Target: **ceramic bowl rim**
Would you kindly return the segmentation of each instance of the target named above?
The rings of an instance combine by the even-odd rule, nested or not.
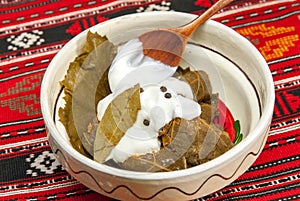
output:
[[[168,180],[176,178],[180,178],[194,175],[204,173],[208,170],[220,165],[226,161],[228,162],[238,155],[237,153],[241,152],[247,148],[247,147],[255,142],[259,135],[262,135],[267,128],[268,128],[273,111],[275,97],[274,93],[273,80],[267,64],[265,60],[256,48],[246,39],[230,28],[218,22],[211,20],[206,22],[209,26],[213,26],[232,35],[241,41],[244,46],[258,59],[261,64],[261,68],[263,68],[264,75],[268,91],[267,91],[265,103],[261,112],[261,116],[255,128],[250,132],[248,136],[244,139],[236,146],[222,155],[213,160],[197,166],[188,169],[169,172],[159,172],[155,173],[137,172],[119,169],[100,164],[84,156],[75,150],[70,144],[66,144],[64,141],[60,140],[60,135],[51,116],[50,105],[48,98],[45,94],[51,85],[50,74],[55,72],[55,68],[54,63],[63,56],[64,50],[70,48],[73,43],[81,38],[89,30],[93,30],[106,25],[128,18],[141,17],[149,18],[154,15],[158,15],[167,16],[165,15],[180,17],[188,17],[193,18],[197,15],[187,13],[163,11],[157,12],[149,12],[125,15],[120,17],[114,18],[94,26],[82,32],[70,40],[55,56],[50,63],[46,71],[42,82],[41,91],[41,108],[45,123],[51,135],[60,146],[73,158],[79,162],[84,164],[93,169],[109,175],[130,179],[139,180]],[[156,177],[152,177],[154,173]]]

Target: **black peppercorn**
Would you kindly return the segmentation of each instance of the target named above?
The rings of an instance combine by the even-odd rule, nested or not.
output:
[[[162,92],[166,92],[167,90],[168,89],[164,86],[161,86],[160,89]]]
[[[149,126],[150,125],[150,121],[148,119],[144,119],[143,123],[145,126]]]
[[[169,93],[167,93],[164,95],[166,99],[167,97],[168,99],[172,97],[173,96]]]

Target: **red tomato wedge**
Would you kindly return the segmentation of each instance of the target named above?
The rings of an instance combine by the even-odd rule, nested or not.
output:
[[[235,141],[236,133],[236,131],[234,127],[234,119],[232,114],[225,104],[224,103],[224,102],[219,99],[218,102],[218,108],[217,110],[218,116],[215,116],[213,121],[214,123],[219,125],[223,127],[226,132],[228,132],[230,139],[233,143]]]

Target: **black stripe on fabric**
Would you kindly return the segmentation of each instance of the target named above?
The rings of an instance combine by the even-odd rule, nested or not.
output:
[[[284,19],[290,17],[294,15],[298,15],[300,12],[300,10],[295,10],[297,11],[287,13],[287,14],[276,17],[270,18],[269,19],[253,21],[248,23],[242,23],[238,25],[234,25],[230,26],[233,30],[234,29],[250,26],[253,25],[266,23],[271,22],[276,22],[276,21]]]
[[[279,201],[277,200],[285,201],[289,201],[298,200],[299,201],[300,199],[300,194],[295,194],[297,195],[292,195],[285,197],[283,197],[279,199],[269,200],[272,201]]]
[[[9,182],[20,179],[26,178],[26,170],[30,168],[30,164],[28,164],[24,163],[26,159],[27,156],[23,156],[21,157],[9,158],[9,162],[8,160],[0,160],[0,165],[1,169],[0,174],[0,182]],[[6,187],[2,185],[1,185],[0,188],[0,192],[2,191],[9,190],[4,188]],[[22,164],[24,165],[19,165]]]
[[[78,20],[78,23],[82,32],[83,30],[87,29],[84,25],[84,20],[87,24],[88,23],[86,19],[82,19]]]
[[[291,156],[283,158],[273,161],[271,161],[267,163],[263,163],[255,166],[251,166],[248,170],[247,172],[259,170],[264,170],[262,169],[273,167],[279,165],[280,165],[291,162],[299,160],[300,162],[300,155],[293,155],[295,156]]]
[[[293,177],[294,181],[300,178],[299,171],[300,173],[300,166],[294,169],[290,169],[289,171],[273,173],[270,174],[265,176],[261,176],[254,179],[248,179],[236,181],[226,187],[225,186],[225,190],[220,190],[220,191],[210,195],[209,195],[204,198],[209,199],[216,198],[217,196],[228,195],[228,194],[257,189],[262,188],[269,187],[273,185],[273,181],[277,180],[276,181],[276,184],[280,184],[291,181],[289,177]],[[251,186],[247,186],[247,184],[252,183],[254,182],[257,183],[257,182],[261,182],[260,184],[256,184]],[[286,176],[286,178],[276,180],[276,176],[277,177],[283,177]],[[273,180],[271,181],[263,182],[265,181],[263,180]],[[293,175],[291,176],[291,174],[295,174]],[[246,186],[241,186],[244,185]]]
[[[293,90],[289,90],[287,93],[292,95],[295,96],[295,100],[292,100],[292,104],[296,103],[294,104],[298,103],[296,110],[296,112],[300,112],[300,91],[298,86],[297,88]]]
[[[101,15],[107,18],[111,18],[109,19],[124,15],[136,13],[136,8],[137,10],[138,6],[135,8],[129,8],[117,11],[110,13],[108,13]]]
[[[195,0],[172,0],[171,9],[174,10],[181,12],[191,12],[198,11],[196,12],[203,10],[203,11],[207,9],[207,7],[203,6],[196,6],[195,4]],[[213,3],[212,0],[210,0],[211,5]]]
[[[288,175],[295,174],[295,176],[297,172],[300,172],[300,166],[290,169],[286,169],[285,171],[271,172],[273,173],[268,172],[269,174],[264,175],[260,175],[260,177],[256,177],[244,179],[240,179],[235,181],[229,185],[232,187],[236,186],[250,183],[254,182],[258,182],[266,180],[271,180],[271,179],[275,180],[275,178],[279,177],[283,177],[284,175]],[[246,172],[245,174],[247,174]]]
[[[282,97],[280,95],[276,95],[275,98],[275,108],[276,106],[279,111],[280,115],[281,116],[285,115],[285,114],[282,107],[278,101],[279,97],[280,98]]]
[[[299,119],[296,117],[299,117],[300,115],[299,116],[300,111],[295,111],[292,113],[287,115],[277,116],[276,116],[277,117],[272,119],[272,123],[271,128],[275,127],[279,127],[275,125],[282,123],[280,124],[285,123],[287,125],[295,121],[295,119]],[[272,115],[274,116],[276,115]]]
[[[275,111],[277,108],[280,114],[278,117],[274,117],[273,121],[273,126],[272,124],[270,128],[275,128],[279,126],[276,124],[274,124],[276,122],[282,123],[285,122],[286,125],[293,123],[297,123],[296,122],[297,117],[299,117],[300,109],[300,92],[298,84],[291,84],[291,83],[287,85],[289,86],[293,86],[284,90],[278,89],[276,90]],[[288,110],[288,112],[284,112],[284,108],[280,105],[279,100],[280,100],[284,103],[284,107]]]
[[[290,114],[294,112],[293,111],[290,106],[288,100],[287,102],[285,95],[284,97],[283,93],[279,93],[279,97],[280,95],[282,102],[283,100],[285,107],[286,105],[286,108]]]
[[[9,8],[5,10],[0,12],[0,14],[8,14],[20,12],[25,12],[23,11],[29,10],[40,7],[48,5],[55,2],[57,2],[60,0],[49,0],[47,1],[38,3],[30,5],[31,6],[23,6],[19,7],[19,4],[20,5],[24,4],[24,2],[20,3],[17,1],[16,2],[18,3],[14,3],[11,1],[12,3],[10,3],[7,5],[3,3],[4,4],[0,4],[0,8],[7,8],[7,7]],[[33,0],[27,0],[26,3],[32,2],[36,2]],[[17,8],[13,8],[13,6],[18,6],[18,7]]]
[[[259,197],[267,196],[271,194],[279,194],[279,195],[283,193],[284,192],[292,190],[296,188],[300,188],[300,183],[296,181],[295,183],[290,184],[279,187],[275,187],[271,189],[265,190],[267,189],[261,189],[261,191],[255,192],[250,192],[247,194],[241,194],[236,196],[223,199],[222,199],[223,201],[230,200],[230,201],[235,200],[247,200]],[[297,176],[300,177],[300,175]],[[279,197],[278,200],[280,200]]]
[[[5,149],[1,149],[0,152],[0,166],[1,168],[1,163],[5,163],[6,160],[11,160],[15,158],[22,157],[25,155],[28,155],[28,153],[34,151],[32,150],[39,151],[50,150],[49,144],[48,141],[42,140],[41,141],[43,142],[37,142],[34,144],[29,145],[29,144],[11,148]]]
[[[44,185],[49,185],[63,182],[67,181],[71,181],[71,183],[74,179],[74,178],[70,176],[67,172],[63,171],[56,173],[55,178],[51,177],[50,177],[47,175],[39,176],[34,178],[34,179],[29,177],[20,181],[15,180],[7,184],[1,184],[0,188],[0,192],[2,190],[20,190],[24,188],[41,187]]]
[[[43,33],[40,37],[45,40],[41,45],[31,45],[29,49],[29,50],[34,48],[48,45],[62,41],[69,40],[74,37],[70,34],[66,33],[66,30],[75,22],[69,22],[62,25],[58,25],[50,27],[43,28],[41,27],[37,29],[44,32]],[[8,50],[9,45],[11,45],[11,42],[8,42],[8,37],[2,37],[4,38],[0,38],[0,54],[3,54],[9,52],[16,54],[21,50],[23,51],[27,48],[20,47],[16,47],[19,49],[16,51]],[[17,37],[19,36],[23,33],[30,33],[34,30],[28,30],[28,31],[20,33],[15,34],[13,35]],[[7,58],[2,58],[0,59],[4,61]]]
[[[209,200],[213,199],[215,201],[232,201],[249,200],[260,197],[267,196],[271,194],[279,194],[279,195],[285,192],[300,188],[300,183],[296,181],[285,185],[281,185],[280,187],[275,187],[267,189],[263,188],[264,186],[258,186],[257,185],[251,186],[239,187],[244,189],[241,190],[243,191],[237,191],[236,189],[232,189],[225,191],[221,191],[204,197],[200,199],[198,199],[198,201],[203,200]],[[232,195],[232,193],[240,193],[236,195]],[[263,187],[259,191],[256,187],[260,188]],[[270,184],[268,184],[268,187],[273,186]],[[300,175],[297,175],[298,180],[299,179]],[[244,192],[249,191],[246,193]],[[279,197],[278,200],[280,200]]]
[[[300,118],[297,117],[299,117],[299,113],[294,113],[292,114],[287,114],[283,116],[281,116],[277,118],[272,119],[273,122],[270,128],[272,129],[284,127],[287,127],[294,126],[292,125],[300,121]]]
[[[18,155],[16,152],[14,157],[6,158],[4,160],[0,160],[0,165],[1,169],[0,173],[0,192],[3,190],[7,190],[7,185],[1,184],[1,183],[5,183],[9,182],[11,183],[15,181],[20,181],[24,179],[29,179],[33,177],[37,177],[50,175],[49,172],[47,173],[51,166],[51,174],[56,174],[60,172],[65,172],[60,164],[57,164],[54,168],[52,166],[55,162],[54,157],[49,155],[52,154],[51,150],[49,145],[45,145],[39,149],[33,150],[29,153]],[[15,182],[15,188],[29,187],[35,184],[30,183],[26,184]],[[39,186],[40,184],[35,185]]]
[[[39,121],[43,121],[43,117],[39,117],[30,119],[25,119],[9,122],[1,122],[0,124],[0,128],[3,127],[13,126],[17,125],[26,124]]]
[[[69,198],[73,198],[75,201],[77,196],[78,198],[78,200],[85,201],[83,195],[88,195],[92,193],[95,194],[94,198],[97,194],[93,191],[81,185],[77,187],[73,187],[72,189],[68,188],[67,190],[62,190],[58,192],[56,190],[58,189],[54,189],[55,192],[38,195],[31,196],[26,194],[22,197],[21,198],[21,199],[28,200],[44,200],[51,201],[64,200]],[[99,198],[98,200],[101,201],[101,198],[104,196],[99,194]],[[96,200],[98,199],[93,198],[92,200]],[[81,196],[83,197],[78,197],[79,196]],[[104,199],[107,200],[109,199]]]

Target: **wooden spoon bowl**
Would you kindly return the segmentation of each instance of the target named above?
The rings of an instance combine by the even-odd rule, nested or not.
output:
[[[139,40],[143,43],[143,51],[144,55],[152,58],[172,67],[178,66],[180,64],[185,47],[190,37],[195,30],[212,16],[221,9],[228,4],[234,0],[220,0],[202,14],[192,21],[182,26],[176,28],[166,29],[159,29],[150,31],[143,34],[139,36]]]

